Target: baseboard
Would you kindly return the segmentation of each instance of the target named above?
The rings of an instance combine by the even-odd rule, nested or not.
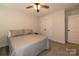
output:
[[[60,42],[55,40],[49,39],[50,41],[62,44],[65,44],[65,42]]]

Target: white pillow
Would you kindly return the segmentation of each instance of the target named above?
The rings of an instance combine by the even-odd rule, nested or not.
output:
[[[30,29],[24,29],[24,33],[25,35],[28,34],[32,34],[34,32]]]
[[[11,37],[19,36],[24,34],[24,30],[23,29],[21,30],[11,30],[9,31],[11,35]]]

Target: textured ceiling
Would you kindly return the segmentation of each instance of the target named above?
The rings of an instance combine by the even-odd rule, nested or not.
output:
[[[33,9],[35,8],[28,9],[24,8],[30,5],[33,5],[29,3],[3,3],[5,4],[0,4],[1,5],[14,9],[22,12],[34,15],[42,16],[49,13],[62,9],[66,9],[70,8],[77,7],[78,4],[76,3],[46,3],[46,5],[47,5],[51,8],[47,9],[41,8],[40,12],[38,13]]]

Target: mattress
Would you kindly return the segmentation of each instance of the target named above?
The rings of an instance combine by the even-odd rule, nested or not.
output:
[[[47,49],[48,49],[48,44],[49,46],[48,41],[48,40],[46,36],[42,35],[41,35],[29,34],[31,35],[26,35],[14,37],[11,37],[9,40],[10,54],[10,55],[15,56],[33,56],[34,54],[34,56],[39,54],[42,50]]]

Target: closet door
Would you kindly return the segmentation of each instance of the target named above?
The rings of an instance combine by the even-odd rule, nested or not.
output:
[[[69,16],[68,19],[68,42],[76,43],[79,44],[79,15],[71,15],[73,16]]]

